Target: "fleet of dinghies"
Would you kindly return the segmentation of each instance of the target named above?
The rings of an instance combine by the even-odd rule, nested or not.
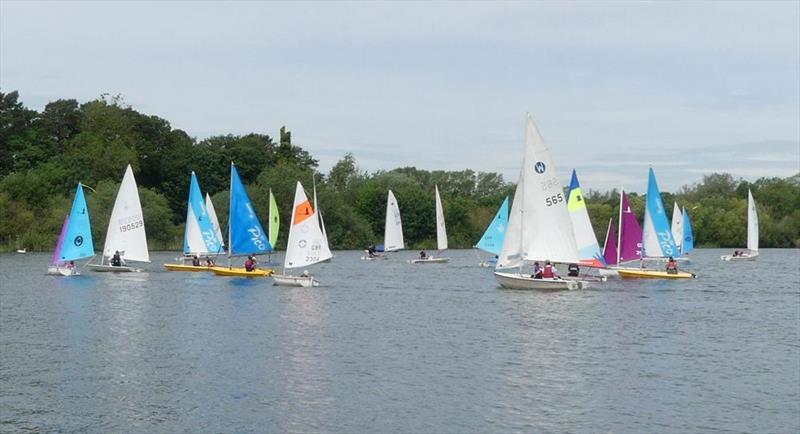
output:
[[[578,274],[578,266],[597,271],[602,277],[679,279],[696,277],[695,273],[646,267],[651,262],[685,259],[694,247],[694,236],[688,211],[675,201],[669,223],[653,169],[649,169],[643,228],[639,223],[625,191],[621,189],[617,224],[610,218],[601,250],[593,229],[577,173],[573,169],[568,191],[564,194],[551,154],[532,117],[528,114],[522,165],[511,205],[507,196],[475,247],[492,255],[491,259],[479,262],[481,267],[494,267],[494,276],[500,286],[513,289],[581,289],[598,280],[585,271]],[[313,183],[313,199],[309,200],[301,183],[297,182],[282,273],[276,274],[271,268],[257,268],[257,257],[271,254],[277,242],[280,224],[277,202],[270,188],[269,195],[268,231],[264,231],[235,166],[231,163],[227,245],[209,193],[203,196],[195,173],[191,171],[187,204],[183,254],[177,263],[163,264],[168,271],[212,271],[215,275],[238,277],[272,277],[275,285],[315,287],[321,282],[306,270],[296,275],[289,271],[327,261],[333,258],[318,201],[315,179]],[[99,264],[87,263],[90,270],[117,272],[141,271],[127,263],[149,261],[143,214],[132,167],[128,164],[116,196]],[[63,223],[47,273],[66,277],[81,274],[73,261],[95,257],[88,210],[82,185],[78,184],[72,206]],[[387,259],[387,252],[396,252],[405,248],[399,204],[392,190],[388,190],[383,245],[370,248],[363,260]],[[438,255],[422,255],[408,262],[416,264],[449,262],[449,258],[438,256],[449,247],[440,192],[437,184],[434,189]],[[752,260],[758,256],[758,217],[752,193],[748,191],[748,221],[747,250],[720,257],[726,261]],[[570,266],[570,276],[533,275],[531,268],[541,264]],[[246,268],[232,267],[231,259],[247,255]],[[216,257],[227,252],[228,266],[215,265]]]

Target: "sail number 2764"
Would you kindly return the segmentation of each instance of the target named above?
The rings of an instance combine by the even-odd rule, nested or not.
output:
[[[562,193],[556,193],[558,194],[548,197],[545,198],[545,201],[548,207],[565,201],[564,197]]]

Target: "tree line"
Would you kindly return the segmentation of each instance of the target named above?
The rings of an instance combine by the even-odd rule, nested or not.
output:
[[[514,186],[497,173],[472,171],[430,171],[407,167],[369,173],[360,169],[352,153],[344,155],[328,173],[319,173],[317,160],[307,151],[292,143],[291,132],[282,127],[277,139],[264,134],[222,135],[197,140],[160,117],[141,113],[126,105],[121,97],[105,95],[82,104],[73,99],[62,99],[48,103],[41,112],[25,107],[16,91],[0,94],[0,251],[17,249],[52,250],[78,181],[91,189],[86,191],[96,249],[100,251],[116,193],[126,166],[131,163],[138,183],[150,249],[181,250],[190,172],[196,171],[202,190],[210,192],[222,226],[226,226],[230,165],[234,161],[258,214],[266,224],[269,190],[276,196],[281,216],[281,232],[276,248],[284,249],[296,180],[309,189],[315,181],[330,243],[334,249],[355,249],[382,242],[387,190],[392,189],[397,197],[401,211],[407,248],[430,248],[436,245],[434,185],[438,185],[443,199],[450,246],[465,249],[475,244],[506,196],[513,196]],[[702,181],[673,193],[661,193],[669,211],[676,199],[692,216],[697,246],[741,247],[745,245],[747,188],[751,188],[758,204],[762,247],[800,247],[800,174],[787,178],[762,178],[751,184],[727,174],[704,175]],[[619,202],[618,191],[588,191],[585,195],[597,238],[602,246],[609,217],[617,217]],[[644,197],[631,192],[630,199],[638,217],[643,217]]]

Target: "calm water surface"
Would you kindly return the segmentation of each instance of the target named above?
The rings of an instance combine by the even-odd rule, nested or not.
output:
[[[259,432],[263,431],[410,432],[800,432],[800,253],[796,250],[764,250],[757,262],[732,264],[719,261],[720,250],[698,250],[687,268],[701,275],[693,281],[612,281],[588,290],[565,292],[525,292],[498,289],[490,270],[477,268],[474,251],[452,251],[450,264],[413,266],[405,262],[414,252],[400,252],[387,261],[360,262],[360,252],[337,252],[333,262],[312,268],[325,287],[313,289],[273,287],[270,279],[252,280],[216,277],[206,273],[165,272],[160,266],[175,253],[155,254],[147,272],[124,275],[84,272],[83,277],[61,278],[44,275],[50,254],[0,254],[0,432]]]

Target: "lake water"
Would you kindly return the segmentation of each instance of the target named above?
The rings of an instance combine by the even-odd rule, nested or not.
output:
[[[474,251],[451,251],[449,265],[411,265],[406,262],[415,252],[400,252],[387,261],[360,262],[361,252],[337,252],[333,262],[311,267],[324,286],[315,289],[274,287],[270,279],[219,278],[207,273],[165,272],[160,266],[176,254],[155,253],[147,272],[122,275],[86,272],[81,277],[63,278],[44,275],[50,254],[0,254],[0,432],[301,432],[316,431],[353,432],[765,432],[800,432],[800,250],[764,250],[754,263],[722,263],[718,256],[729,251],[700,249],[683,268],[700,273],[699,279],[687,281],[611,281],[587,290],[564,292],[499,290],[489,269],[478,268]]]

